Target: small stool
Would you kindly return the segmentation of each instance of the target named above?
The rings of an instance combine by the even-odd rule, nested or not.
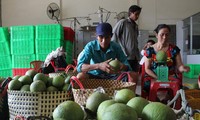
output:
[[[30,68],[32,68],[38,72],[41,72],[42,71],[42,67],[44,63],[44,61],[37,60],[35,61],[31,61],[30,64]]]
[[[151,82],[149,97],[149,100],[152,101],[156,101],[157,99],[157,92],[160,91],[166,91],[171,90],[172,92],[173,97],[175,96],[177,92],[180,88],[180,86],[178,82],[173,81],[171,82]],[[181,107],[181,102],[180,98],[179,98],[176,103],[176,104],[175,108],[178,109],[182,108]]]

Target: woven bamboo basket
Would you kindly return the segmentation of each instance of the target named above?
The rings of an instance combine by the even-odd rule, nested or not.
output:
[[[200,90],[196,89],[188,89],[190,90],[185,90],[186,99],[189,100],[189,99],[200,98]]]
[[[54,77],[60,75],[64,73],[64,70],[63,72],[49,73],[49,77],[53,78]],[[67,74],[66,72],[67,75],[75,76],[79,73],[72,71],[74,70],[69,70]]]
[[[12,120],[18,115],[23,116],[26,118],[29,116],[48,116],[46,117],[52,116],[52,113],[55,108],[61,103],[67,100],[72,100],[73,98],[72,94],[68,94],[68,92],[66,91],[45,92],[31,92],[13,91],[8,90],[8,102],[10,118]]]
[[[87,79],[80,82],[75,76],[72,76],[71,79],[72,86],[72,90],[74,98],[74,101],[78,103],[80,105],[84,106],[86,103],[87,98],[98,88],[101,87],[104,89],[105,93],[106,93],[111,97],[113,97],[116,90],[125,89],[125,88],[130,89],[134,91],[135,90],[136,84],[132,82],[123,82],[115,80],[111,80],[93,79]]]
[[[200,109],[200,90],[196,89],[187,89],[189,90],[185,90],[185,95],[189,105],[193,110],[196,109]],[[200,113],[195,113],[193,117],[194,119],[195,120],[200,120]]]
[[[49,73],[49,77],[54,77],[62,74],[65,73],[68,75],[73,76],[75,76],[79,73],[76,71],[76,67],[70,64],[66,67],[65,71],[62,71],[53,73]]]

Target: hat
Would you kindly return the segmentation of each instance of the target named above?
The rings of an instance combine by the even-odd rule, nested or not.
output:
[[[96,28],[96,33],[99,37],[99,35],[106,36],[111,35],[112,37],[112,26],[108,23],[102,23],[98,24],[98,26]]]

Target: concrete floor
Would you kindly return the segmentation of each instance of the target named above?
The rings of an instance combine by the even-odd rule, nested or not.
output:
[[[188,83],[194,83],[198,81],[198,79],[195,79],[187,78],[183,76],[183,84]],[[140,78],[136,87],[136,94],[141,95],[141,80]]]

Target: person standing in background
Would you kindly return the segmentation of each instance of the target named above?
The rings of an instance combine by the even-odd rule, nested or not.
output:
[[[139,70],[139,62],[140,56],[138,46],[138,34],[139,34],[138,30],[138,26],[135,21],[137,21],[139,17],[140,13],[142,9],[142,8],[136,5],[131,5],[128,12],[129,16],[129,17],[125,19],[120,20],[114,27],[113,30],[113,35],[112,40],[120,44],[121,47],[128,60],[129,64],[130,64],[132,69],[134,72],[138,72]]]

